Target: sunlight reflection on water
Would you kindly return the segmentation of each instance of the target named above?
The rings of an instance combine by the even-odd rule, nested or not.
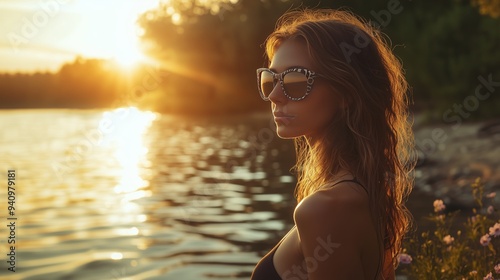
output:
[[[114,156],[119,163],[121,168],[119,183],[113,190],[117,193],[125,193],[134,192],[142,188],[147,187],[149,181],[141,179],[140,169],[140,165],[145,159],[148,150],[144,145],[144,134],[152,123],[156,118],[156,114],[149,112],[143,112],[131,107],[126,117],[123,121],[123,125],[115,126],[114,130],[106,136],[104,142],[109,146],[113,147],[115,151]],[[148,194],[147,192],[141,192],[131,196],[137,199]]]
[[[5,168],[16,168],[19,178],[19,270],[14,274],[6,274],[6,262],[0,263],[0,278],[21,279],[97,279],[142,279],[248,279],[255,263],[291,226],[291,212],[294,206],[292,194],[293,183],[288,170],[293,159],[293,146],[274,139],[267,141],[257,138],[258,132],[270,126],[267,117],[220,120],[185,119],[139,111],[134,108],[122,108],[113,111],[91,110],[16,110],[0,111],[0,128],[12,132],[0,135],[0,153],[6,156]],[[106,119],[108,129],[98,129]]]

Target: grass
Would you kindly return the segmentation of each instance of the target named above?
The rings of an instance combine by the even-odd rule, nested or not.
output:
[[[398,274],[406,275],[410,279],[482,279],[491,280],[500,277],[500,257],[496,254],[500,248],[500,222],[498,208],[494,205],[496,193],[485,194],[483,184],[479,177],[471,186],[471,192],[475,202],[472,215],[459,225],[456,218],[460,211],[447,212],[445,204],[440,200],[435,200],[433,204],[435,211],[425,218],[430,222],[431,228],[422,232],[411,234],[404,244],[404,248],[399,257],[400,263]]]

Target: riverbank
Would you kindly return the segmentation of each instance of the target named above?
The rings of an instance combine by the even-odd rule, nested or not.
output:
[[[479,176],[485,184],[485,191],[489,192],[500,189],[500,118],[483,121],[449,125],[439,123],[422,125],[416,124],[414,128],[416,147],[419,153],[419,162],[415,174],[416,191],[441,199],[453,208],[460,209],[470,209],[472,202],[469,189],[470,185]]]

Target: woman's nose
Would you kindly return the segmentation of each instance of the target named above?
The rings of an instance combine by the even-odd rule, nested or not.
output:
[[[269,100],[274,103],[283,103],[287,101],[287,99],[283,92],[282,88],[279,82],[277,82],[272,91],[269,95]]]

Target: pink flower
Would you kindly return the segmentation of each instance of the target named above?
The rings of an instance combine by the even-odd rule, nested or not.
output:
[[[399,257],[399,262],[403,264],[410,264],[412,262],[412,258],[411,256],[407,254],[401,253],[400,255],[399,253],[398,259]]]
[[[491,204],[489,207],[488,205],[487,212],[488,214],[492,214],[494,212],[494,208]]]
[[[500,263],[496,265],[495,265],[494,269],[496,274],[500,274]]]
[[[435,200],[433,203],[434,208],[434,212],[440,212],[444,210],[445,210],[446,207],[445,206],[442,200]]]
[[[444,237],[443,240],[444,241],[446,245],[450,245],[454,240],[453,236],[452,238],[451,235],[448,235]]]
[[[500,236],[500,223],[496,223],[494,226],[489,228],[489,234],[492,236],[496,237]]]
[[[491,272],[482,279],[484,280],[494,280],[494,279]]]
[[[495,198],[496,194],[496,192],[492,192],[488,194],[485,196],[488,198]]]
[[[486,246],[490,243],[491,239],[491,237],[487,234],[483,236],[480,239],[480,243],[482,246]]]

